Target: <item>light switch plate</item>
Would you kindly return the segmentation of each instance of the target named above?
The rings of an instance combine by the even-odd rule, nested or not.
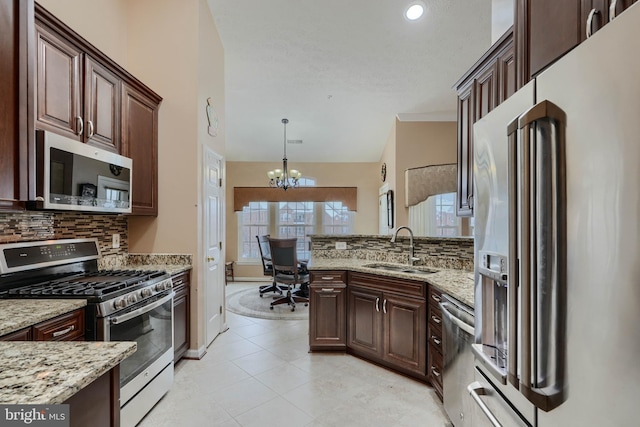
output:
[[[120,246],[120,234],[113,234],[112,237],[112,248],[119,248]]]
[[[345,250],[347,249],[347,245],[346,242],[336,242],[335,244],[335,248],[338,250]]]

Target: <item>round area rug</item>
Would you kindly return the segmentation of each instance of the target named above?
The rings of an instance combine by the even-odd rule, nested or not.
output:
[[[304,320],[308,319],[308,312],[309,306],[305,307],[304,303],[296,303],[295,311],[291,312],[291,307],[287,304],[275,305],[272,311],[269,304],[273,301],[273,293],[266,294],[261,298],[257,287],[238,291],[227,295],[226,302],[226,309],[234,313],[245,316],[258,318],[280,320]]]

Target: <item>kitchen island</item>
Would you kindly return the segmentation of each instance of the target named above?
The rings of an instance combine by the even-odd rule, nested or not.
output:
[[[9,341],[0,343],[0,404],[56,404],[65,402],[108,372],[136,351],[136,342],[76,342],[56,341],[40,342]]]

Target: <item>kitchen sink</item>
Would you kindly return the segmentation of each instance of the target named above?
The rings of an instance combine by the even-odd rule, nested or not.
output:
[[[380,270],[391,271],[404,273],[415,274],[432,274],[438,271],[430,268],[405,265],[374,264],[364,264],[363,267],[375,269]]]

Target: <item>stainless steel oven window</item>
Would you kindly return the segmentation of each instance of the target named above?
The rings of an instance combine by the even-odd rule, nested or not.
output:
[[[106,321],[104,326],[108,329],[108,334],[104,334],[107,341],[136,341],[138,350],[120,364],[120,386],[124,387],[127,383],[147,368],[162,355],[173,347],[173,334],[172,330],[173,322],[173,304],[172,299],[174,292],[163,296],[151,304],[146,303],[140,306],[132,306],[132,309],[117,313]]]

